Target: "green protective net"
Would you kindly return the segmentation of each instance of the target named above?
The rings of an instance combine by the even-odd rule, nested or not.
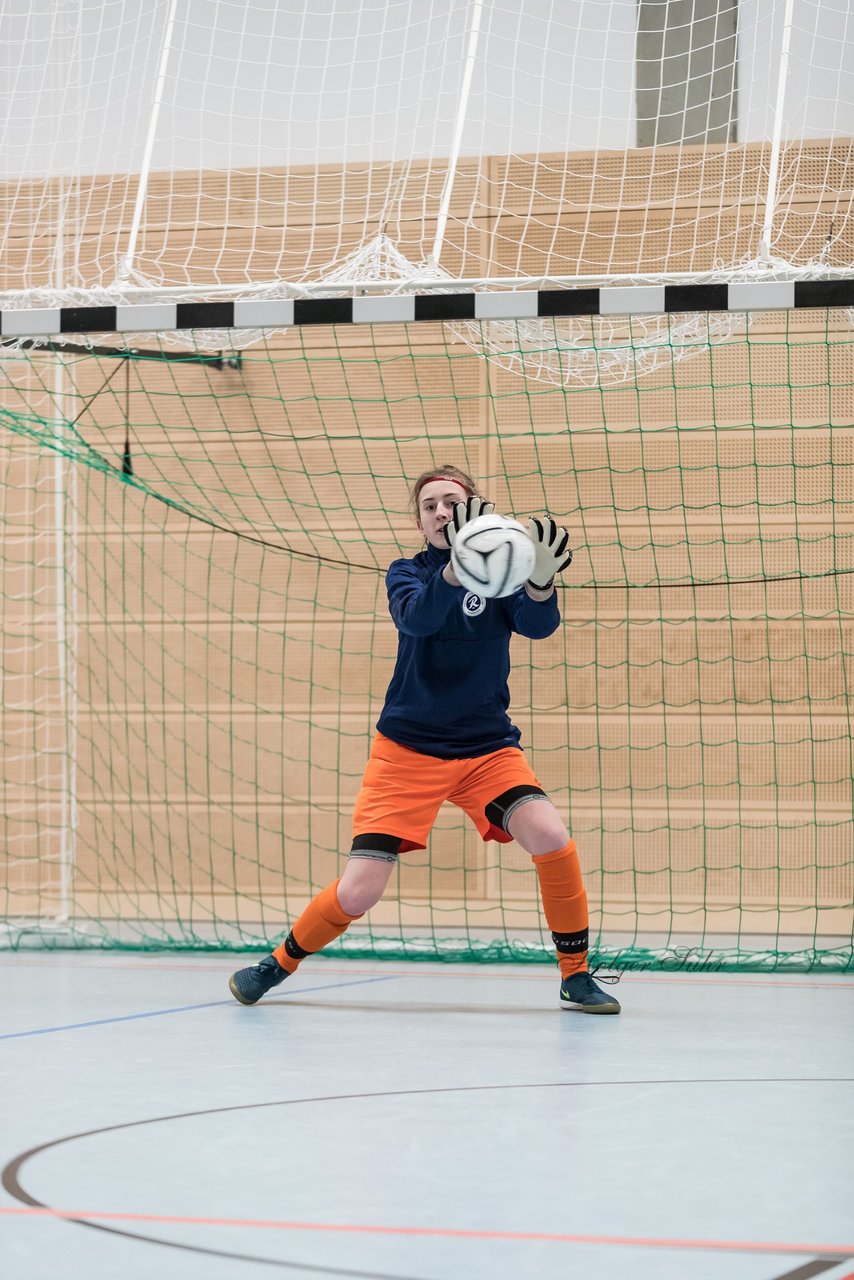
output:
[[[488,335],[430,324],[290,330],[225,360],[176,358],[166,343],[135,354],[5,349],[0,360],[0,437],[3,481],[2,838],[0,908],[2,945],[266,949],[345,864],[352,807],[395,656],[396,634],[385,605],[384,570],[391,559],[420,549],[408,510],[408,483],[430,463],[453,462],[475,475],[501,511],[522,516],[548,510],[571,528],[576,558],[559,591],[564,625],[546,642],[513,641],[512,705],[530,760],[575,836],[584,868],[597,961],[619,967],[837,967],[851,966],[854,859],[850,687],[854,674],[854,332],[845,313],[779,313],[720,341],[656,336],[659,359],[642,364],[650,342],[629,323],[600,344],[593,321],[579,360],[546,325],[487,358]],[[347,955],[554,962],[529,858],[515,845],[483,844],[461,812],[444,807],[427,852],[405,855],[383,901],[331,950]]]

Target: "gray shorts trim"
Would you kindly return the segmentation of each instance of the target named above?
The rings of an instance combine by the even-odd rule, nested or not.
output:
[[[504,812],[503,819],[503,826],[505,831],[507,831],[507,822],[515,811],[522,806],[530,802],[537,801],[548,800],[549,797],[541,793],[530,794],[519,797],[513,802],[508,807]]]
[[[378,850],[364,849],[356,849],[350,851],[349,858],[354,859],[363,859],[380,861],[392,864],[398,862],[398,855]]]

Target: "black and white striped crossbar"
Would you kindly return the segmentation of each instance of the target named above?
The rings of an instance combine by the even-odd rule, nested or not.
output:
[[[696,312],[747,312],[812,308],[854,307],[854,278],[805,281],[761,281],[702,284],[585,287],[528,291],[471,292],[294,299],[269,299],[1,310],[0,336],[29,338],[67,334],[131,333],[203,329],[275,329],[307,325],[367,324],[478,320],[509,320],[547,317],[645,315]]]

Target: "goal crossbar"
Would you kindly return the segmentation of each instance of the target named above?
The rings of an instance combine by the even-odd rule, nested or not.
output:
[[[142,332],[220,328],[272,328],[324,324],[359,324],[526,319],[583,316],[660,315],[699,312],[745,312],[854,306],[854,275],[839,275],[829,279],[756,281],[734,280],[727,283],[584,287],[478,292],[465,291],[386,294],[382,296],[353,296],[239,299],[119,305],[13,308],[0,310],[0,336],[21,338],[63,334]]]

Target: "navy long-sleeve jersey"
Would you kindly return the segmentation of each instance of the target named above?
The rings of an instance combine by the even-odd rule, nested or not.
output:
[[[448,759],[480,756],[507,747],[519,747],[520,732],[506,713],[509,705],[510,637],[514,632],[535,640],[553,634],[561,620],[555,592],[546,601],[533,601],[523,588],[506,598],[488,599],[446,583],[441,574],[451,555],[430,545],[413,558],[393,561],[386,575],[389,609],[399,633],[397,660],[377,729],[393,741],[422,753]]]

